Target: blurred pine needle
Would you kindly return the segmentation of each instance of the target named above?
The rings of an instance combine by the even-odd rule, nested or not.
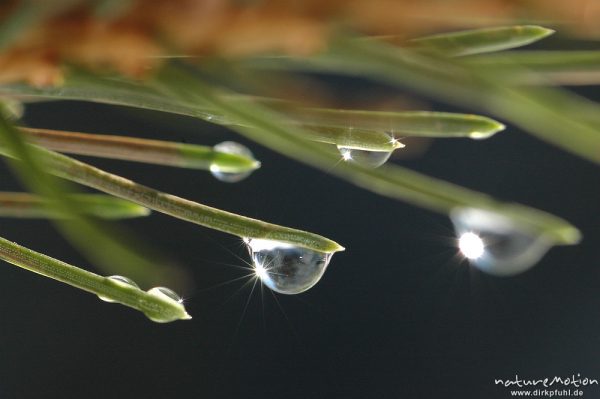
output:
[[[600,10],[591,0],[506,1],[502,0],[400,1],[388,0],[276,1],[138,0],[10,0],[0,4],[0,99],[2,106],[0,137],[2,155],[14,158],[13,167],[34,194],[0,194],[0,215],[14,216],[72,217],[69,223],[58,221],[59,229],[101,268],[112,260],[80,239],[82,232],[115,249],[113,255],[131,260],[127,267],[141,278],[151,270],[150,262],[133,249],[109,237],[90,220],[85,208],[96,200],[95,212],[111,216],[111,206],[134,213],[145,208],[123,202],[71,195],[72,190],[45,173],[49,170],[91,187],[83,173],[87,169],[95,182],[112,180],[109,192],[180,218],[244,237],[272,237],[317,251],[334,252],[343,248],[333,241],[309,232],[260,222],[148,189],[137,197],[119,188],[129,181],[28,144],[29,140],[56,151],[211,170],[219,161],[227,173],[252,171],[260,166],[259,161],[217,151],[209,146],[187,145],[116,136],[53,131],[14,125],[20,119],[21,102],[61,99],[108,103],[190,116],[227,127],[278,152],[334,174],[365,189],[447,214],[466,207],[486,210],[547,239],[554,245],[576,244],[581,233],[565,220],[529,207],[508,203],[392,165],[376,169],[350,163],[332,170],[331,166],[341,161],[336,146],[351,160],[352,151],[392,154],[406,137],[460,138],[486,139],[513,123],[544,140],[591,161],[600,163],[599,105],[581,98],[557,84],[597,84],[600,80],[600,57],[598,51],[538,50],[504,52],[542,40],[556,31],[566,40],[598,39]],[[317,81],[312,100],[302,104],[292,95],[272,99],[264,93],[291,93],[305,82],[304,72],[357,76],[416,91],[435,99],[487,114],[481,115],[413,110],[350,109],[324,100],[329,91]],[[103,280],[85,273],[90,282]],[[159,205],[156,198],[168,199]]]

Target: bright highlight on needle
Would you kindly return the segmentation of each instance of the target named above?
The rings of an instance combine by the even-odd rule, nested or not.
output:
[[[343,149],[342,151],[341,149],[342,158],[344,161],[348,161],[352,160],[352,152],[348,149]]]
[[[390,144],[391,144],[396,148],[405,148],[406,146],[406,145],[402,143],[398,140],[394,138],[391,138],[390,140]]]
[[[484,252],[485,247],[483,241],[476,233],[468,232],[461,235],[458,241],[458,245],[460,250],[465,257],[469,259],[476,259],[482,256]]]

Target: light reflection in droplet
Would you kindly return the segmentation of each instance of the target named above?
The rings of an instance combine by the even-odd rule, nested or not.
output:
[[[260,239],[251,239],[245,238],[244,241],[248,247],[252,260],[255,275],[268,287],[274,291],[284,294],[298,294],[311,288],[321,279],[333,254],[315,251],[295,245],[272,240]]]
[[[458,241],[459,248],[462,254],[466,257],[470,259],[476,259],[480,257],[484,254],[485,247],[483,241],[476,233],[468,232],[461,235]]]
[[[469,208],[455,209],[451,214],[451,219],[455,226],[456,233],[460,237],[458,241],[459,248],[474,266],[487,273],[500,276],[509,276],[521,273],[534,266],[552,246],[552,242],[544,235],[534,230],[532,226],[519,224],[505,216],[486,210]]]
[[[338,146],[338,149],[343,160],[349,162],[354,162],[357,164],[371,168],[376,168],[382,165],[390,158],[392,151],[378,151],[355,149],[347,147],[342,146]]]

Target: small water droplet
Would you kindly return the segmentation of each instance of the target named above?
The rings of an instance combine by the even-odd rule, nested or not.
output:
[[[469,134],[469,138],[479,140],[488,138],[492,136],[495,132],[491,131],[489,132],[471,131]]]
[[[360,165],[372,168],[376,168],[384,164],[390,157],[392,153],[391,151],[376,151],[356,149],[351,148],[342,146],[337,146],[340,153],[344,161],[349,161],[354,162]]]
[[[311,288],[321,279],[333,254],[315,251],[294,245],[270,240],[244,238],[251,256],[255,273],[267,287],[281,294],[298,294]]]
[[[459,237],[458,244],[461,251],[474,266],[487,273],[499,276],[509,276],[521,273],[534,266],[548,250],[552,244],[547,238],[526,227],[518,225],[506,217],[487,210],[467,208],[453,210],[450,216]]]
[[[245,146],[236,142],[230,141],[225,141],[214,146],[213,150],[229,154],[241,155],[249,158],[254,159],[252,152]],[[218,165],[214,164],[210,166],[210,170],[213,176],[219,180],[228,183],[236,183],[248,177],[252,172],[251,170],[239,173],[224,172]]]
[[[172,290],[168,288],[164,287],[155,287],[148,290],[147,293],[151,295],[157,296],[162,298],[165,297],[179,303],[183,303],[183,299],[176,293]]]
[[[117,275],[107,277],[107,278],[118,285],[123,286],[128,286],[136,288],[140,288],[139,287],[135,282],[130,279],[126,277]],[[111,303],[115,303],[116,301],[110,298],[102,296],[103,295],[98,295],[99,299],[103,300],[103,301]]]

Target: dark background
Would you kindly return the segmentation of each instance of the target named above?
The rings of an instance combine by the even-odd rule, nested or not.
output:
[[[275,295],[239,280],[221,285],[248,273],[238,268],[247,255],[239,239],[159,214],[125,223],[153,247],[177,260],[191,272],[196,288],[187,294],[185,303],[194,320],[163,325],[150,322],[142,314],[122,306],[101,302],[94,296],[3,263],[0,269],[0,398],[189,398],[508,398],[508,389],[494,386],[494,378],[540,378],[575,374],[600,379],[599,288],[600,187],[597,167],[543,143],[511,127],[489,140],[437,140],[422,157],[394,162],[498,197],[538,207],[566,218],[581,229],[586,239],[578,246],[553,248],[534,269],[514,278],[497,278],[482,274],[457,258],[452,227],[448,218],[370,193],[283,157],[221,129],[199,121],[160,114],[130,112],[104,105],[59,102],[29,105],[25,121],[31,126],[139,136],[212,145],[231,138],[249,145],[264,167],[239,185],[223,184],[205,172],[87,158],[91,163],[134,180],[177,195],[264,220],[316,232],[341,242],[348,250],[335,255],[322,281],[307,293],[295,296]],[[91,267],[46,221],[1,220],[1,236],[82,267]],[[19,188],[6,167],[2,168],[2,190]],[[600,398],[600,387],[584,388],[585,398]],[[352,95],[361,96],[357,86]]]

